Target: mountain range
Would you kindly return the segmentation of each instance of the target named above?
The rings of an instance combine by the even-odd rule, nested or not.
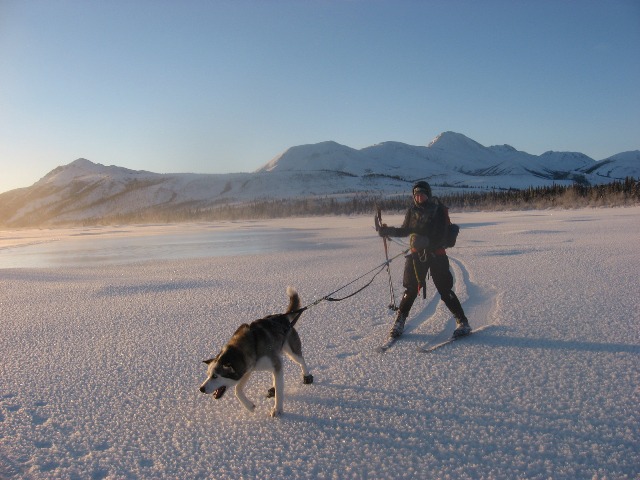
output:
[[[426,146],[414,146],[398,142],[385,142],[357,150],[331,141],[291,147],[254,172],[223,174],[200,174],[188,173],[166,174],[132,170],[117,166],[107,166],[80,159],[54,169],[33,185],[0,194],[0,226],[13,227],[98,223],[103,219],[137,215],[141,217],[152,211],[177,211],[189,209],[203,209],[264,199],[285,199],[307,197],[351,198],[355,195],[387,196],[407,194],[412,183],[420,179],[428,180],[438,195],[470,189],[484,190],[537,187],[554,184],[602,184],[629,177],[640,178],[640,150],[625,152],[597,161],[581,153],[549,151],[541,155],[533,155],[506,145],[486,147],[460,133],[444,132]]]

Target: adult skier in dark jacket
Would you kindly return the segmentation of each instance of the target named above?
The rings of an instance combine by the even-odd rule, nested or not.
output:
[[[433,197],[430,185],[424,181],[418,181],[412,189],[414,204],[407,210],[402,227],[381,226],[378,232],[381,237],[410,237],[411,254],[406,257],[403,278],[404,293],[400,303],[395,321],[390,333],[390,337],[397,337],[402,334],[407,317],[420,289],[424,292],[426,276],[429,271],[442,300],[456,319],[457,327],[454,333],[454,337],[462,336],[470,333],[471,329],[460,302],[453,290],[453,278],[449,268],[449,261],[444,246],[449,220],[447,211],[438,199]]]

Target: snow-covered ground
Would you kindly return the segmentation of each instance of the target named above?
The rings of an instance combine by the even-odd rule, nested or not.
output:
[[[297,366],[285,359],[285,414],[276,420],[268,416],[272,401],[263,397],[272,380],[266,373],[255,374],[246,391],[258,406],[253,414],[245,411],[231,392],[218,401],[197,391],[206,374],[202,360],[216,353],[240,323],[285,309],[287,284],[297,287],[306,306],[383,262],[382,243],[373,230],[371,217],[294,219],[224,224],[224,231],[281,230],[298,234],[299,244],[250,254],[163,259],[141,255],[126,263],[100,260],[50,267],[0,268],[0,478],[120,479],[441,478],[637,479],[640,475],[640,208],[453,214],[462,229],[458,245],[449,252],[457,290],[473,326],[493,325],[464,340],[425,355],[417,349],[442,337],[454,327],[430,283],[426,300],[416,301],[406,334],[387,354],[376,353],[391,324],[386,272],[382,272],[366,290],[343,302],[321,302],[304,313],[298,325],[305,354],[316,382],[303,386]],[[0,258],[46,242],[70,246],[81,238],[82,230],[0,232]],[[101,235],[135,239],[176,232],[176,226],[86,230],[98,245]],[[402,257],[391,263],[396,295],[400,297]],[[179,226],[184,235],[219,230],[203,224]],[[238,248],[262,241],[260,235],[238,235]],[[346,294],[368,281],[368,276],[335,296]],[[384,218],[390,224],[400,224],[401,216]],[[391,254],[398,254],[402,247],[394,243]]]

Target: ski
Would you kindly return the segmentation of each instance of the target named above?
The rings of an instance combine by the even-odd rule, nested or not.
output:
[[[452,337],[440,342],[430,345],[423,346],[418,348],[418,351],[424,353],[428,353],[438,349],[447,345],[454,342],[470,336],[475,332],[473,331],[464,336]]]
[[[445,340],[438,342],[434,344],[428,344],[418,348],[418,351],[424,353],[429,353],[452,343],[469,337],[492,326],[494,324],[489,324],[473,329],[467,334],[462,336],[454,337],[452,336]]]
[[[389,337],[386,342],[376,348],[377,353],[383,353],[385,352],[395,344],[399,337]]]

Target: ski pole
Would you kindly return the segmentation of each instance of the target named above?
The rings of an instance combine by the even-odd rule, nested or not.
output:
[[[386,268],[388,275],[389,288],[391,303],[387,306],[391,310],[396,311],[397,309],[394,292],[392,278],[389,265],[388,245],[386,236],[382,237],[384,247],[386,262]],[[376,204],[376,215],[374,219],[377,232],[380,228],[382,225],[383,227],[381,213],[381,208]]]

